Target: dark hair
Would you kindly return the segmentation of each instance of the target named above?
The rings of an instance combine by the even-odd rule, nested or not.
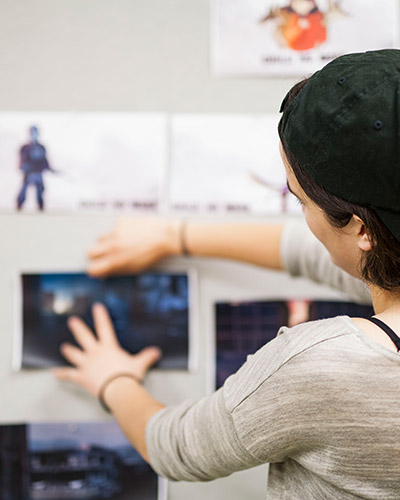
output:
[[[283,135],[283,122],[281,118],[278,129],[283,149],[292,170],[303,191],[315,204],[321,208],[329,223],[336,228],[344,228],[352,218],[353,214],[358,216],[363,222],[370,237],[372,247],[370,251],[365,252],[361,260],[359,272],[365,281],[388,291],[393,291],[400,288],[400,244],[372,209],[351,203],[329,192],[315,181],[311,177],[299,164],[290,151]],[[308,77],[294,86],[289,93],[283,108],[283,114],[290,113],[288,105],[301,91],[308,82]]]

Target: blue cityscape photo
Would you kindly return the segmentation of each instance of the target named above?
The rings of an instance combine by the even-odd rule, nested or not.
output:
[[[158,478],[156,474],[129,443],[115,422],[104,423],[37,423],[0,426],[0,499],[5,500],[99,500],[103,499],[118,500],[158,500]]]

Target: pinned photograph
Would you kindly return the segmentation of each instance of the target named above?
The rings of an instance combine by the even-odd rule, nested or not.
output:
[[[241,302],[237,303],[216,303],[216,388],[221,387],[228,376],[234,373],[243,365],[248,355],[254,353],[270,341],[274,339],[282,325],[292,327],[304,322],[344,315],[352,317],[369,317],[373,313],[372,306],[361,305],[349,302],[331,301],[321,301],[296,299],[292,300]]]
[[[378,3],[374,0],[214,0],[213,21],[212,59],[215,73],[222,75],[252,75],[305,76],[319,69],[335,58],[346,53],[395,47],[398,41],[397,18],[397,0],[382,0]]]
[[[52,499],[89,500],[109,499],[114,500],[166,500],[167,482],[158,477],[127,440],[115,422],[105,423],[35,423],[0,426],[0,499],[11,499],[50,500]]]
[[[122,113],[15,113],[0,113],[0,210],[34,213],[43,212],[128,212],[137,211],[154,212],[158,209],[165,179],[166,137],[166,120],[162,114]]]
[[[279,138],[277,129],[279,115],[270,115],[176,115],[172,117],[171,146],[171,170],[169,190],[169,206],[172,211],[187,214],[199,213],[212,214],[270,214],[301,213],[297,200],[288,191],[285,172],[279,150]]]
[[[191,338],[191,310],[193,273],[146,272],[132,276],[121,276],[103,280],[91,278],[84,274],[74,273],[54,274],[50,273],[34,274],[24,274],[18,278],[18,314],[16,332],[14,359],[14,368],[46,368],[67,363],[60,352],[60,345],[64,342],[75,343],[72,335],[67,326],[67,319],[71,316],[81,317],[93,330],[92,305],[97,302],[104,303],[111,317],[118,339],[123,348],[134,354],[151,344],[161,348],[163,355],[156,366],[165,369],[192,370],[193,358]]]

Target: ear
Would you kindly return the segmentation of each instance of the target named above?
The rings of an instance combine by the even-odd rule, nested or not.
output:
[[[372,247],[370,236],[361,218],[356,215],[353,215],[353,222],[355,226],[358,247],[363,251],[370,251]]]

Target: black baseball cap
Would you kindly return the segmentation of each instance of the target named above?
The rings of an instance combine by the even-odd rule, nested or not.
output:
[[[400,241],[400,50],[389,49],[346,55],[339,57],[314,74],[295,98],[288,105],[286,97],[282,104],[281,136],[298,163],[317,183],[336,196],[353,203],[373,209],[392,234]]]

